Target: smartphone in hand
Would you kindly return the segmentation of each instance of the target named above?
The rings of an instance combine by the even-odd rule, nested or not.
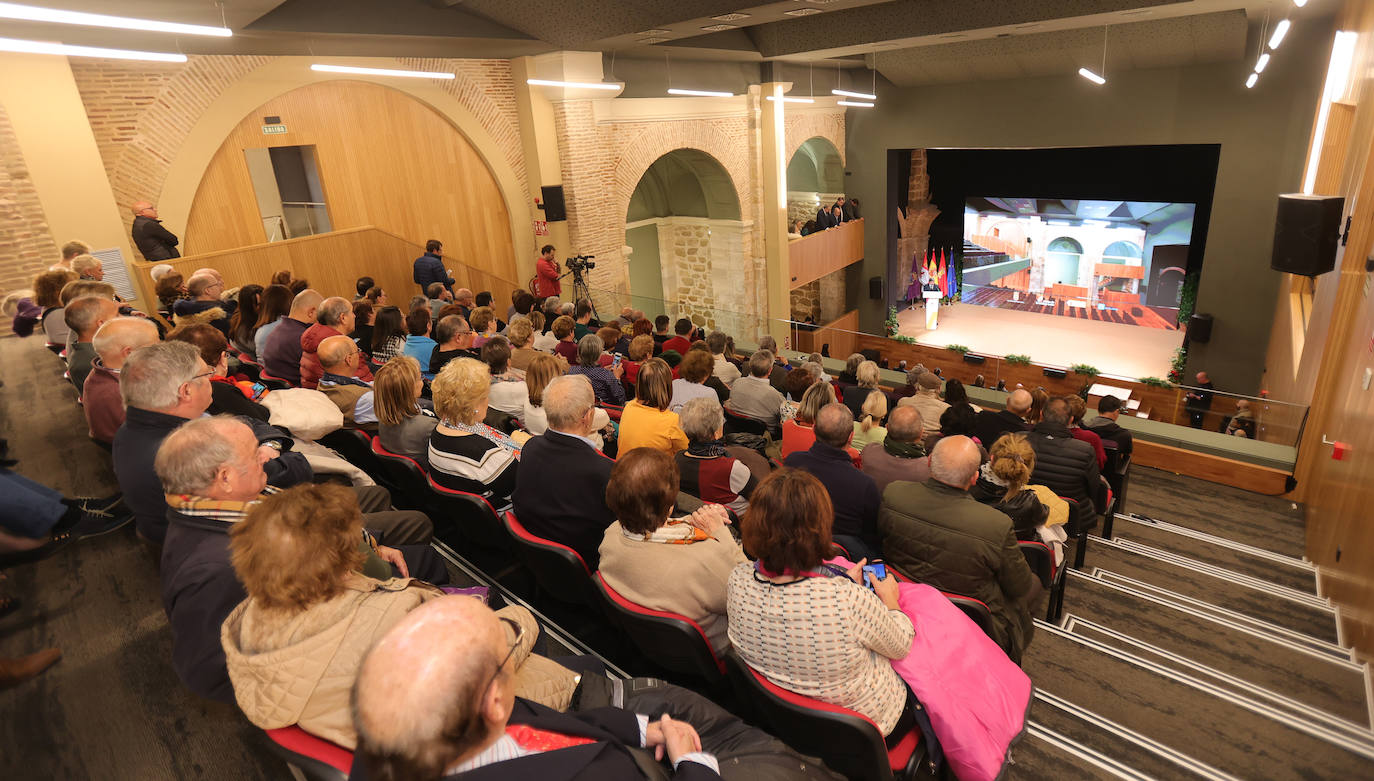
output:
[[[874,582],[887,579],[886,565],[879,561],[875,561],[874,563],[866,565],[862,568],[864,575],[865,584],[870,590],[874,590]]]

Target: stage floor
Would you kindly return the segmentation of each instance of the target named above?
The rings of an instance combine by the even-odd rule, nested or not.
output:
[[[1001,356],[1011,354],[1029,355],[1033,362],[1067,367],[1073,364],[1090,364],[1103,373],[1135,379],[1147,376],[1164,378],[1170,369],[1174,350],[1182,344],[1183,332],[965,304],[940,307],[938,330],[926,331],[924,310],[898,309],[899,334],[914,337],[920,344],[941,347],[951,344],[965,345],[973,352]]]

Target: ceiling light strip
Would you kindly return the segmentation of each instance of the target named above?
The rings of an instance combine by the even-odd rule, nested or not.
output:
[[[858,107],[869,108],[874,107],[875,103],[869,102],[839,100],[836,105],[851,107]]]
[[[1274,31],[1268,42],[1268,47],[1272,50],[1276,50],[1282,42],[1291,26],[1291,22],[1287,19],[1283,19],[1275,25]]]
[[[570,88],[580,88],[610,90],[617,90],[623,87],[618,83],[563,81],[539,79],[526,79],[527,84],[537,86],[544,86]]]
[[[1248,77],[1245,83],[1245,87],[1248,89],[1253,88],[1257,81],[1259,77],[1257,73],[1252,72]]]
[[[1254,73],[1258,74],[1263,72],[1270,60],[1271,56],[1268,52],[1265,52],[1260,55],[1254,67]]]
[[[667,92],[673,95],[707,97],[719,97],[726,98],[735,96],[733,92],[715,91],[675,88],[669,88]]]
[[[221,37],[231,37],[233,32],[227,28],[169,22],[45,8],[0,2],[0,18],[18,20],[146,31]]]
[[[1081,67],[1078,71],[1079,75],[1092,82],[1099,85],[1102,85],[1106,83],[1106,79],[1095,72],[1085,67]]]
[[[0,51],[19,53],[40,54],[135,60],[184,63],[188,60],[184,54],[101,48],[4,38],[0,38]]]
[[[766,99],[770,101],[789,103],[813,103],[815,102],[813,98],[767,95]]]
[[[322,64],[317,63],[310,66],[312,71],[322,72],[396,77],[446,79],[453,79],[457,76],[451,72],[441,72],[419,71]]]
[[[855,98],[872,101],[872,100],[876,100],[876,94],[870,94],[838,89],[832,89],[831,92],[834,95],[846,97]]]

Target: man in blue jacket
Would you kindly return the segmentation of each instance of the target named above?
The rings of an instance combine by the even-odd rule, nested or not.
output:
[[[430,284],[437,282],[441,283],[451,292],[455,280],[449,276],[442,259],[442,243],[437,240],[431,239],[426,242],[425,254],[415,260],[413,268],[413,280],[420,288],[421,293],[425,292]]]

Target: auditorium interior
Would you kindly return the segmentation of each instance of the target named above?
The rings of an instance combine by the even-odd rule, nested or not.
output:
[[[0,9],[0,506],[0,775],[13,779],[669,778],[1258,779],[1374,779],[1374,231],[1374,3],[1367,0],[676,0],[213,0],[23,0]],[[338,658],[274,692],[231,640],[271,613],[253,580],[251,535],[288,501],[347,492],[386,498],[376,515],[418,517],[433,533],[399,546],[362,511],[364,545],[345,544],[346,583],[426,601],[395,625],[419,633],[457,599],[484,598],[529,658],[578,677],[547,723],[571,724],[607,684],[612,702],[648,677],[772,747],[772,759],[725,747],[699,723],[696,750],[673,742],[694,716],[641,714],[639,745],[604,728],[535,750],[499,725],[480,755],[467,743],[428,773],[391,763],[466,697],[489,719],[497,688],[533,700],[499,655],[479,669],[493,682],[432,691],[374,736],[366,691],[405,638],[355,625]],[[757,653],[738,603],[748,591],[821,577],[763,565],[786,517],[815,513],[800,492],[765,501],[802,478],[826,495],[823,542],[837,580],[866,552],[889,563],[891,603],[869,568],[842,583],[914,636],[910,659],[855,645],[905,697],[896,727],[818,683],[813,659]],[[215,419],[160,432],[167,446],[229,425],[223,393],[261,413],[251,472],[267,476],[207,553],[234,598],[217,613],[175,587],[191,565],[175,559],[174,531],[228,505],[188,489],[191,471],[228,445],[189,449],[184,464],[129,443],[169,417]],[[919,569],[898,569],[900,497],[959,493],[1007,529],[995,592],[1028,571],[1024,597],[982,600],[927,575],[961,554],[930,547]],[[613,550],[648,550],[685,528],[684,549],[726,544],[739,556],[713,584],[718,625],[626,597],[606,567]],[[1073,496],[1027,465],[1042,524],[1022,530],[997,468],[1030,453],[1085,453],[1087,493]],[[603,565],[531,523],[524,505],[585,494],[606,518],[594,529]],[[642,448],[668,465],[684,521],[636,533],[613,514],[653,510]],[[158,394],[138,360],[180,340],[206,371]],[[226,696],[206,697],[187,676],[187,625],[211,640]],[[378,432],[429,416],[432,435],[414,458],[388,450]],[[595,451],[519,486],[554,437]],[[424,560],[464,596],[413,594],[434,585],[368,574],[374,563],[400,577]],[[920,458],[926,477],[873,482],[871,450],[894,462]],[[555,403],[581,374],[596,402],[573,426]],[[294,327],[289,378],[267,369],[264,346]],[[92,384],[104,373],[116,423],[99,435]],[[135,493],[151,484],[162,527],[151,537]],[[829,481],[838,468],[873,489],[871,506]],[[332,713],[282,710],[329,685]],[[899,411],[915,406],[926,428],[899,445]],[[965,443],[976,456],[961,486],[944,479]],[[786,623],[780,587],[749,608]],[[141,346],[114,341],[150,320],[160,335]],[[745,412],[742,386],[775,402],[765,416]],[[826,444],[842,406],[853,447]],[[444,656],[491,651],[458,632]],[[287,454],[315,475],[278,485]],[[227,486],[244,478],[228,460],[208,467]],[[479,461],[443,449],[477,441],[487,449]],[[1039,434],[1065,408],[1071,435]],[[610,488],[584,491],[593,461]],[[804,458],[823,447],[837,456],[822,469]],[[538,766],[539,751],[580,759]],[[1025,618],[1009,640],[1003,610]]]

